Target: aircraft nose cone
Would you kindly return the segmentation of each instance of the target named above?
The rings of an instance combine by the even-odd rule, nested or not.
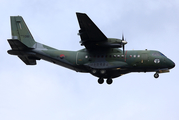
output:
[[[171,60],[170,63],[170,69],[175,67],[175,63]]]
[[[172,68],[176,67],[175,66],[175,63],[173,62]]]

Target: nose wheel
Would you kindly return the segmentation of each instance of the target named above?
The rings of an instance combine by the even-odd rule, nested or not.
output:
[[[154,75],[154,78],[158,78],[159,76],[160,75],[156,72]]]

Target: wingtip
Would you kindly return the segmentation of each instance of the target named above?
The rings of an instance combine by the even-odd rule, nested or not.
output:
[[[76,12],[76,15],[86,15],[86,13],[78,12]]]
[[[23,17],[18,15],[16,16],[9,16],[12,17]]]

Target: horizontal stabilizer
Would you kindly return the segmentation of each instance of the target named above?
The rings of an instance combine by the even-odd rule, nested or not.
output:
[[[17,39],[9,39],[8,41],[12,49],[13,50],[8,50],[8,53],[12,55],[16,55],[27,65],[36,65],[36,60],[40,60],[40,58],[36,57],[36,54],[30,51],[29,50],[33,49],[26,46],[26,45]]]
[[[19,58],[27,65],[36,65],[36,60],[32,59],[29,59],[29,57],[24,55],[22,56],[23,55],[18,55]]]
[[[8,41],[13,51],[14,50],[24,50],[29,49],[27,46],[18,40],[16,39],[9,39]]]

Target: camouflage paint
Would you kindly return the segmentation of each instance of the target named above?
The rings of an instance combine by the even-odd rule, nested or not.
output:
[[[9,39],[8,41],[12,49],[7,52],[12,55],[17,55],[25,64],[30,65],[36,65],[36,60],[42,59],[53,63],[70,69],[79,72],[91,73],[93,75],[100,78],[114,78],[132,72],[154,72],[158,73],[167,72],[175,66],[174,62],[162,54],[161,52],[152,50],[128,50],[124,51],[124,55],[122,50],[117,48],[112,47],[119,47],[122,40],[119,39],[109,38],[104,42],[99,42],[99,44],[93,44],[87,47],[95,47],[99,45],[104,47],[108,46],[113,48],[90,49],[85,48],[78,51],[70,51],[58,50],[54,48],[42,44],[35,41],[23,19],[21,16],[12,16],[11,21],[12,39]],[[102,38],[105,38],[100,30],[99,34],[102,34]],[[85,36],[81,36],[82,38],[87,37]],[[97,32],[99,29],[96,28]],[[87,45],[84,40],[83,42]],[[108,44],[113,44],[111,46]],[[81,33],[82,35],[82,30]]]

